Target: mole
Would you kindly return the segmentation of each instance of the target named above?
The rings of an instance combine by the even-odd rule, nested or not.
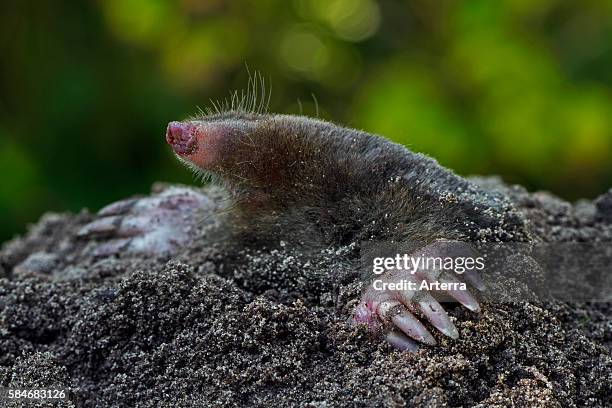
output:
[[[211,177],[222,185],[232,199],[231,212],[232,239],[243,245],[281,240],[299,245],[324,248],[364,242],[423,242],[417,253],[432,257],[473,256],[472,242],[529,241],[530,236],[524,220],[509,199],[501,193],[484,189],[448,170],[426,155],[413,152],[380,136],[302,115],[275,114],[240,107],[210,112],[182,121],[168,123],[165,137],[177,158],[199,176]],[[406,281],[426,280],[436,284],[445,294],[476,314],[481,309],[473,290],[482,289],[482,282],[476,273],[469,272],[459,275],[436,269],[411,273],[402,269],[392,268],[379,275],[366,277],[365,289],[350,320],[354,324],[364,324],[373,332],[380,333],[399,350],[415,351],[421,344],[434,345],[436,341],[428,329],[427,324],[451,338],[458,338],[458,331],[437,298],[437,293],[419,288],[414,290],[398,283]],[[108,234],[114,238],[102,247],[101,253],[111,253],[125,248],[147,252],[172,251],[190,239],[184,229],[192,212],[212,204],[192,190],[177,188],[154,198],[128,200],[113,204],[101,211],[101,218],[84,228],[82,234],[86,236]]]

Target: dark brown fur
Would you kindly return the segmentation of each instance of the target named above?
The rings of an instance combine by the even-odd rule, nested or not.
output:
[[[528,236],[523,220],[507,198],[500,194],[483,190],[439,165],[435,160],[377,136],[314,119],[298,116],[230,112],[198,118],[204,122],[224,122],[238,131],[230,131],[222,148],[221,160],[213,171],[226,183],[233,194],[243,223],[260,234],[267,231],[277,236],[291,235],[299,240],[327,245],[374,239],[419,241],[428,242],[436,238],[445,238],[494,241],[527,240]]]

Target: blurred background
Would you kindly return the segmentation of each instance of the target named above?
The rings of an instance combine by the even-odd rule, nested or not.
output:
[[[10,0],[0,2],[0,242],[22,231],[45,211],[77,211],[85,206],[94,210],[111,201],[137,193],[147,193],[154,180],[194,183],[191,173],[180,166],[164,142],[166,122],[187,117],[234,90],[247,87],[247,65],[272,81],[271,111],[295,113],[315,114],[314,93],[322,118],[384,135],[417,151],[426,152],[461,174],[500,174],[507,182],[520,183],[532,190],[545,189],[567,199],[593,198],[612,186],[612,1],[508,0],[441,1],[437,0],[115,0],[83,1]]]

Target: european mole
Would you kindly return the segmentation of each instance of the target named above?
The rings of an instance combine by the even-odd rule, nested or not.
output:
[[[213,113],[181,122],[170,122],[165,137],[179,159],[198,174],[208,174],[219,179],[226,187],[234,201],[233,211],[238,239],[247,244],[249,236],[261,236],[282,237],[290,242],[326,247],[355,242],[380,240],[422,242],[421,254],[440,256],[453,252],[469,256],[472,250],[468,244],[450,247],[450,243],[477,241],[527,241],[529,236],[521,217],[507,198],[494,192],[485,191],[441,166],[436,161],[376,135],[335,125],[326,121],[300,116],[259,113],[239,110]],[[390,343],[402,350],[416,350],[415,340],[428,344],[435,344],[434,338],[415,315],[424,317],[436,328],[449,337],[455,338],[459,335],[444,309],[429,292],[422,290],[379,288],[369,285],[354,313],[353,322],[366,324],[373,330],[382,330]],[[470,292],[450,285],[446,293],[472,311],[479,311],[478,303]],[[420,271],[417,278],[444,283],[458,283],[457,278],[444,273]],[[381,279],[387,284],[415,278],[405,271],[395,269],[385,273]],[[477,275],[465,273],[466,280],[477,288],[481,285]]]

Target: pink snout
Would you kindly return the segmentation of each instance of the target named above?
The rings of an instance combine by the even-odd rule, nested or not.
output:
[[[186,155],[194,153],[196,147],[195,126],[188,123],[173,121],[168,124],[166,135],[166,142],[173,147],[174,152],[180,155]]]

